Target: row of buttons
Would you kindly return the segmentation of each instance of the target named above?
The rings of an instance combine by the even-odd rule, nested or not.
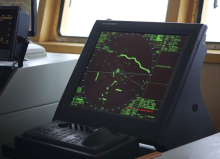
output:
[[[48,137],[54,139],[60,140],[68,136],[76,133],[76,132],[69,130],[62,130],[54,132],[52,131],[55,129],[51,128],[37,128],[35,134],[39,135],[43,135],[42,136],[46,134],[49,134],[45,137]]]
[[[68,136],[75,134],[77,132],[56,132],[52,133],[53,134],[46,136],[53,139],[55,139],[60,140]]]
[[[4,50],[0,50],[0,54],[9,54],[9,51]]]
[[[58,140],[61,140],[67,136],[64,137],[62,136],[47,136],[50,138]]]
[[[63,131],[59,132],[55,132],[51,134],[54,135],[58,135],[56,136],[64,135],[68,135],[66,136],[77,133],[75,132],[70,132],[72,131],[68,132],[64,132]]]
[[[7,58],[9,53],[9,51],[1,50],[0,51],[0,58]]]
[[[7,58],[7,55],[0,55],[0,58]]]
[[[66,140],[66,142],[72,143],[76,143],[81,140],[87,138],[85,137],[75,136],[75,138]]]
[[[94,131],[94,129],[92,128],[87,127],[80,125],[78,129],[78,124],[74,124],[74,129],[77,131],[79,130],[83,133],[82,134],[86,135]],[[55,122],[50,125],[52,126],[50,127],[59,129],[62,127],[59,127],[59,124],[62,124],[62,126],[66,124],[68,124],[64,127],[68,127],[68,125],[71,130],[73,127],[72,128],[72,123],[62,122],[55,123]]]
[[[36,133],[38,132],[41,133],[47,133],[54,130],[55,129],[49,128],[44,128],[46,129],[40,128],[35,129],[37,130]]]
[[[71,123],[59,121],[56,121],[52,123],[51,126],[53,128],[58,128],[56,129],[64,128],[75,129],[76,131],[79,130],[82,132],[84,132],[84,135],[91,133],[96,129],[87,126],[79,125],[75,123]]]

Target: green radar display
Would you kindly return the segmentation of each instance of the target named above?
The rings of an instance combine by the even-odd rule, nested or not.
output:
[[[124,115],[132,117],[155,120],[160,109],[160,105],[179,57],[182,48],[186,38],[185,36],[134,33],[118,32],[112,32],[102,31],[85,70],[71,101],[71,105],[91,109]]]

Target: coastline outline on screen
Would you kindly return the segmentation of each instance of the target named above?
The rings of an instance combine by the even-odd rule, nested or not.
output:
[[[187,36],[174,35],[154,34],[123,32],[118,32],[102,31],[81,78],[70,104],[72,106],[82,107],[111,113],[115,113],[127,116],[146,119],[155,120],[158,114],[162,100],[177,62]]]

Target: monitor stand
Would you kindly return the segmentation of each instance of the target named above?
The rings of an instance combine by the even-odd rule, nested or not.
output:
[[[29,59],[38,57],[42,57],[47,56],[47,54],[44,47],[41,46],[33,43],[30,43],[28,46],[25,57],[25,59]]]

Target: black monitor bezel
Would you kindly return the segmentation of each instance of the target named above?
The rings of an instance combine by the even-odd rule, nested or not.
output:
[[[174,23],[134,22],[105,21],[104,21],[97,21],[94,26],[91,32],[87,42],[84,48],[64,93],[59,104],[55,114],[53,120],[61,120],[70,122],[77,123],[89,126],[98,127],[106,126],[113,130],[135,136],[139,137],[141,142],[142,142],[154,145],[158,144],[160,141],[162,136],[175,108],[176,103],[184,82],[187,76],[188,71],[194,56],[196,52],[197,46],[202,38],[203,33],[206,31],[206,26],[202,24],[182,24]],[[70,102],[76,89],[82,73],[83,73],[91,54],[100,35],[101,31],[125,31],[130,32],[162,34],[177,35],[183,35],[187,36],[182,52],[179,58],[169,84],[166,91],[163,99],[161,105],[160,115],[156,121],[152,121],[140,119],[135,119],[131,117],[125,117],[121,115],[113,114],[107,114],[103,112],[99,112],[92,110],[84,110],[86,109],[70,106]]]
[[[14,10],[15,12],[14,17],[13,28],[11,37],[10,50],[9,48],[10,54],[11,57],[13,50],[14,52],[15,41],[16,43],[17,33],[16,35],[18,28],[18,22],[20,14],[21,8],[17,6],[0,6],[0,9],[4,9],[9,11],[8,12],[11,10]],[[6,50],[5,48],[4,50]]]

